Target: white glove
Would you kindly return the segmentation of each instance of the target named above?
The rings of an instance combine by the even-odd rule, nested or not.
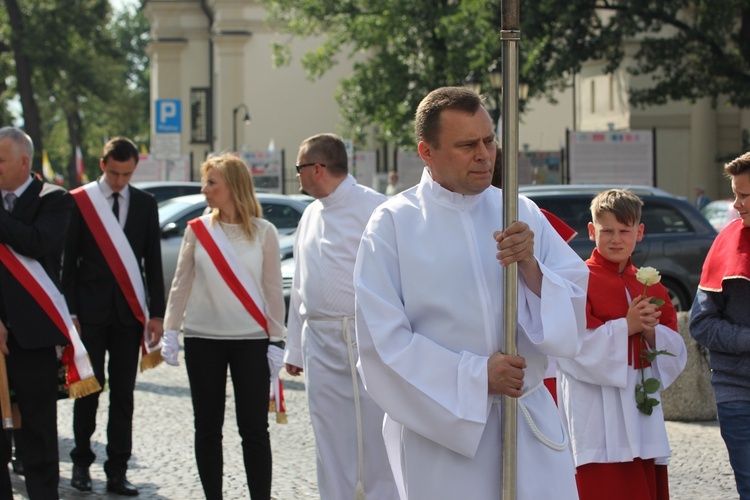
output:
[[[275,345],[269,344],[267,354],[267,356],[270,374],[272,378],[278,377],[279,373],[285,366],[283,359],[284,354],[284,350],[279,347]]]
[[[179,366],[178,357],[179,348],[178,335],[178,331],[174,330],[166,330],[162,338],[163,344],[161,351],[161,355],[166,363],[172,366]]]

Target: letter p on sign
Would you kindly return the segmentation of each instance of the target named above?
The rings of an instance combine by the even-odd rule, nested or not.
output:
[[[160,99],[155,102],[156,122],[156,133],[181,133],[181,101],[176,99]]]

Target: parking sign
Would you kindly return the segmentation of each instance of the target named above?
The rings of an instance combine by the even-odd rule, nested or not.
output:
[[[156,120],[156,133],[181,133],[181,101],[177,99],[160,99],[155,102]]]

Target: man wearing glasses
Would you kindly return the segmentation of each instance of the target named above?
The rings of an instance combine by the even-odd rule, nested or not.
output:
[[[305,371],[309,410],[316,442],[318,487],[322,500],[364,498],[386,500],[399,498],[388,462],[381,431],[384,414],[365,391],[355,366],[358,356],[355,338],[353,269],[360,238],[373,210],[387,199],[382,194],[358,184],[353,176],[349,175],[346,148],[341,138],[332,134],[319,134],[303,141],[298,154],[296,167],[301,190],[317,199],[304,212],[298,227],[294,251],[296,266],[291,293],[285,360],[287,372],[296,376]]]

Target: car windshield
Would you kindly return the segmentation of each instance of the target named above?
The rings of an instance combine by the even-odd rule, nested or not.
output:
[[[183,201],[179,201],[176,199],[169,199],[160,203],[158,209],[159,221],[162,222],[170,218],[176,214],[191,206],[193,203]]]

